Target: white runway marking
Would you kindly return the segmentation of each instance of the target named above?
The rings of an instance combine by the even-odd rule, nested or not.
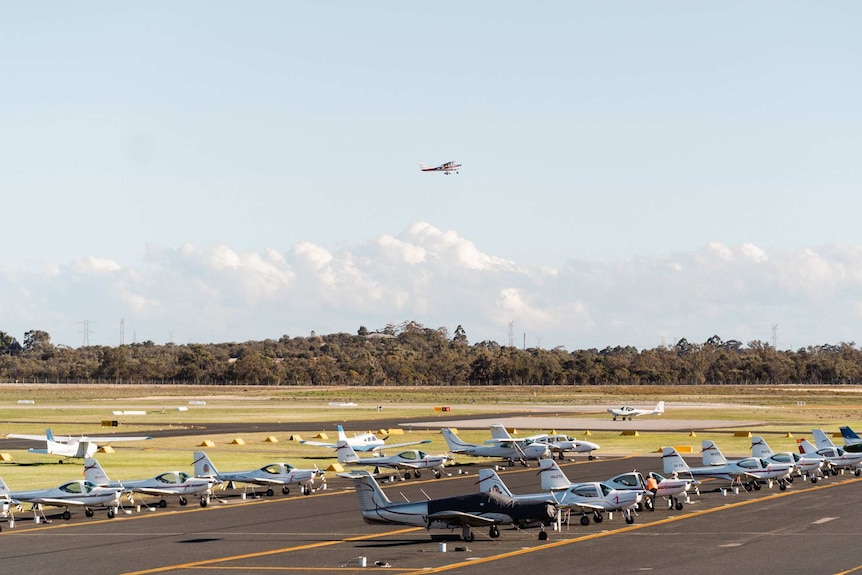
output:
[[[817,525],[822,524],[838,519],[838,517],[825,517],[823,518],[822,518],[812,522],[812,524],[813,524]]]

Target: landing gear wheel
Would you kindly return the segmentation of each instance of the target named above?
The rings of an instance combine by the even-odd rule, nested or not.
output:
[[[107,516],[109,519],[113,519],[115,516],[115,512],[113,508],[110,508],[107,512]]]
[[[591,453],[588,457],[588,461],[589,460],[591,461],[595,459],[595,455],[594,457]]]
[[[405,480],[409,480],[411,475],[409,471],[404,473],[403,477]]]
[[[85,516],[89,518],[94,516],[94,512],[92,509],[88,508],[86,509],[85,510]]]
[[[562,461],[563,459],[564,461],[564,454],[561,450],[558,455],[558,460]]]
[[[780,491],[785,491],[787,488],[787,486],[785,482],[781,482],[780,481],[779,486]]]
[[[287,486],[283,486],[281,490],[283,495],[288,495],[290,492],[290,488]]]
[[[310,495],[312,492],[311,488],[306,486],[302,488],[302,494],[305,495]]]
[[[858,477],[861,475],[862,475],[862,469],[861,469],[857,467],[854,472],[854,474],[857,478]]]
[[[643,502],[644,507],[648,510],[654,510],[655,506],[655,503],[652,497],[646,497]]]
[[[498,526],[494,525],[492,525],[489,530],[489,537],[493,538],[497,538],[501,535],[500,534]]]
[[[165,499],[161,499],[158,504],[159,508],[163,508],[167,507],[167,502]]]
[[[205,496],[201,496],[200,499],[199,503],[202,508],[206,507],[208,504],[208,498]]]
[[[748,492],[752,491],[752,485],[749,483],[745,483],[744,486],[745,490]]]
[[[272,488],[268,488],[266,491],[266,495],[271,498],[274,494],[274,490]]]
[[[590,521],[589,516],[585,515],[582,515],[580,519],[580,521],[581,525],[585,525],[583,526],[589,525]]]
[[[469,526],[463,528],[462,533],[462,539],[467,542],[471,542],[474,540],[475,536],[473,532],[471,530]]]
[[[514,459],[510,458],[509,457],[508,462],[509,466],[514,466]]]
[[[438,479],[441,477],[441,473],[440,472],[435,470],[434,473],[435,478]]]
[[[816,484],[818,480],[818,478],[817,477],[812,475],[811,478],[811,482],[812,484]]]
[[[838,469],[834,468],[831,469],[831,473],[833,476],[837,476],[839,473]]]
[[[593,521],[598,524],[603,522],[603,515],[600,513],[595,513],[594,516]]]
[[[625,520],[627,524],[633,524],[634,522],[634,517],[632,514],[628,514]]]
[[[792,476],[788,476],[785,481],[789,483],[793,483],[794,479],[794,477]]]
[[[682,510],[684,506],[682,501],[677,500],[675,503],[674,508],[678,511]]]
[[[761,485],[758,481],[754,481],[753,483],[753,487],[755,491],[759,491],[760,490],[762,486]]]
[[[188,502],[186,498],[182,496],[180,496],[178,501],[181,506],[186,506]]]
[[[64,510],[64,511],[62,514],[62,518],[65,520],[70,520],[71,518],[71,514],[68,510]]]
[[[538,540],[543,541],[547,540],[548,538],[548,532],[543,530],[539,532],[538,536]]]
[[[413,474],[415,478],[420,478],[421,476],[421,472],[418,470],[414,470]]]

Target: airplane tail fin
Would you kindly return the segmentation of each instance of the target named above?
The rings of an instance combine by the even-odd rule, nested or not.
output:
[[[753,457],[762,458],[768,457],[775,454],[763,437],[759,436],[752,436],[751,451]]]
[[[815,444],[818,449],[828,448],[831,447],[835,447],[834,443],[831,440],[821,429],[812,429],[812,434],[815,440]]]
[[[344,431],[343,426],[339,424],[338,426],[337,424],[338,439],[339,441],[343,441],[342,440],[346,442],[348,438],[347,437],[346,433]]]
[[[354,450],[346,440],[338,439],[336,447],[337,459],[339,463],[360,463],[360,459]]]
[[[470,447],[471,445],[464,442],[449,428],[443,428],[441,432],[445,439],[450,450],[454,452],[462,451],[466,448]]]
[[[360,510],[363,512],[376,510],[378,507],[390,504],[391,502],[372,475],[366,471],[359,471],[349,474],[354,483],[354,487],[358,497]]]
[[[541,484],[543,490],[547,490],[554,491],[568,488],[571,484],[566,476],[553,459],[540,459],[540,466]]]
[[[513,495],[499,476],[493,469],[488,468],[484,468],[479,471],[477,484],[481,493],[495,493],[504,495],[510,498],[514,497]]]
[[[720,450],[712,440],[704,440],[702,443],[702,457],[703,465],[723,465],[727,463],[727,459],[725,458]]]
[[[797,440],[799,451],[802,455],[809,454],[813,454],[817,452],[817,447],[809,442],[807,439]]]
[[[195,476],[200,477],[218,477],[218,471],[205,452],[199,451],[194,453],[194,457],[193,464]]]
[[[513,439],[512,437],[504,425],[500,424],[491,424],[490,429],[491,435],[493,439],[504,440],[509,440]]]
[[[107,475],[99,463],[95,458],[86,458],[84,464],[84,479],[98,485],[105,485],[111,482],[110,481]]]
[[[421,161],[419,161],[418,164],[420,168],[421,169],[427,168],[426,167],[426,165]]]
[[[839,428],[846,445],[851,445],[858,444],[862,443],[862,439],[853,429],[848,426],[844,426]]]
[[[666,474],[671,474],[675,472],[680,473],[689,472],[690,469],[688,465],[679,453],[674,447],[664,447],[662,452],[663,466],[663,472]]]
[[[11,492],[5,482],[1,477],[0,479],[0,497],[4,497],[8,498],[11,497]]]
[[[46,437],[47,441],[54,442],[55,442],[55,439],[53,434],[50,428],[46,428]]]
[[[659,401],[656,405],[654,409],[654,414],[660,415],[664,413],[665,409],[665,402],[663,401]]]

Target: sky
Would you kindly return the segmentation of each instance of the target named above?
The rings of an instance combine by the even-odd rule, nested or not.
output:
[[[27,330],[46,330],[54,343],[74,347],[138,342],[213,343],[372,330],[412,320],[430,328],[464,329],[469,340],[571,350],[631,345],[640,349],[719,338],[775,343],[780,350],[858,340],[862,307],[862,162],[862,34],[862,4],[850,1],[460,2],[207,2],[0,2],[0,216],[4,248],[0,254],[0,329],[22,341]],[[455,159],[464,165],[460,174],[420,173],[419,160],[431,165]]]

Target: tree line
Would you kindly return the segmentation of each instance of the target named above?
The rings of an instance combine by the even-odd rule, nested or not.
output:
[[[635,385],[862,384],[862,352],[853,342],[806,347],[794,351],[777,349],[762,341],[743,343],[714,336],[700,345],[682,339],[674,345],[639,350],[631,346],[577,350],[505,347],[491,340],[469,345],[465,330],[459,325],[451,336],[447,328],[432,329],[411,321],[372,332],[361,326],[356,334],[339,333],[232,343],[157,345],[150,341],[118,346],[86,346],[77,349],[53,344],[47,331],[27,331],[22,342],[0,330],[0,382],[187,384],[320,385],[442,385]]]

